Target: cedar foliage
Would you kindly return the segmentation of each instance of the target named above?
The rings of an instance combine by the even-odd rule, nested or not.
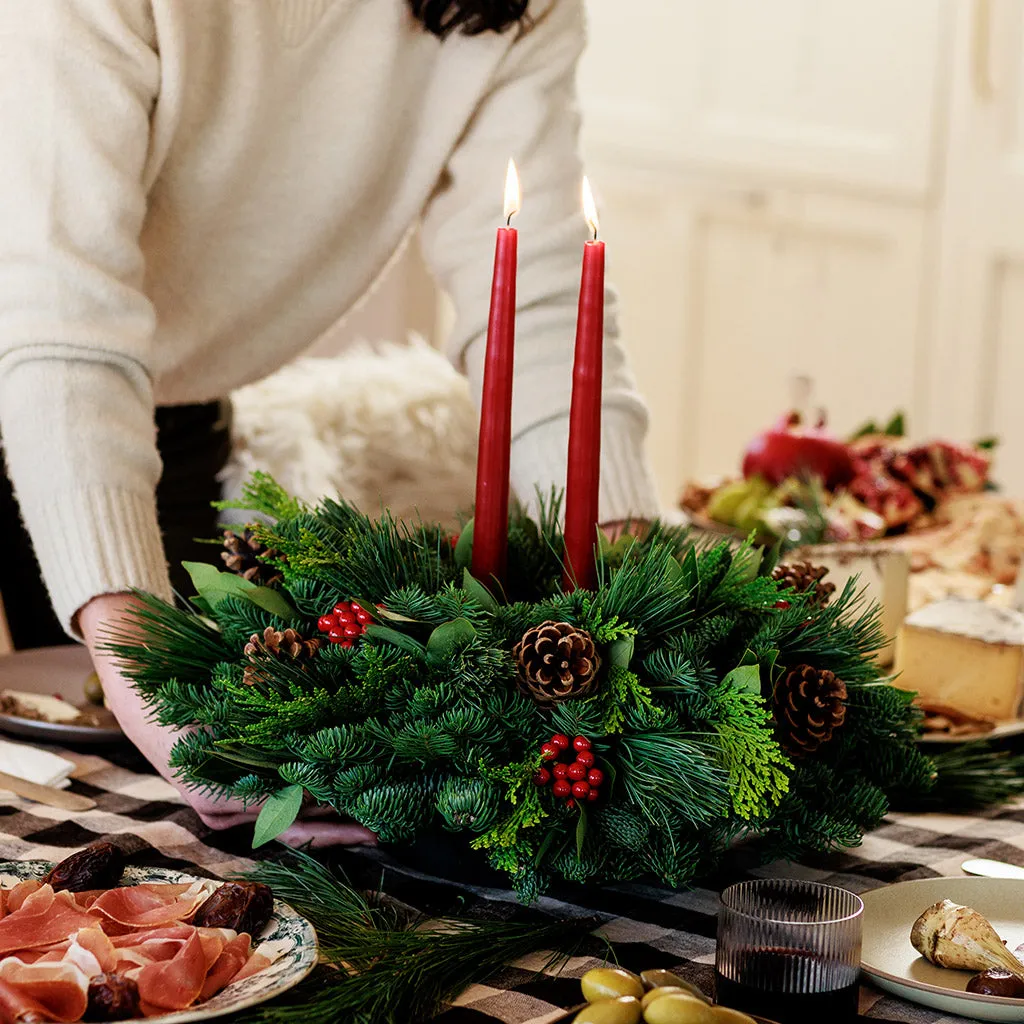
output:
[[[326,501],[314,510],[292,500],[268,477],[256,475],[243,504],[269,520],[255,528],[284,578],[278,588],[300,618],[288,624],[306,638],[318,636],[317,618],[342,599],[376,610],[374,624],[351,650],[323,643],[317,655],[305,662],[268,661],[251,686],[242,681],[246,636],[284,622],[241,594],[198,596],[195,609],[176,608],[146,596],[132,626],[109,644],[164,724],[194,728],[179,741],[171,759],[182,780],[211,792],[255,802],[292,784],[397,843],[440,829],[459,833],[510,878],[523,899],[535,899],[551,880],[616,881],[649,874],[670,885],[683,885],[714,865],[728,841],[754,835],[788,855],[855,843],[886,814],[889,794],[925,794],[934,784],[935,766],[916,749],[917,717],[907,695],[887,684],[872,656],[882,641],[878,615],[851,583],[824,608],[789,590],[771,578],[774,558],[750,545],[695,545],[683,531],[655,526],[644,540],[604,543],[598,554],[599,585],[594,593],[562,592],[557,499],[549,500],[539,523],[514,510],[509,531],[511,573],[504,594],[493,593],[467,574],[469,535],[457,544],[437,527],[366,516],[342,501]],[[604,663],[597,693],[543,709],[518,691],[512,650],[525,631],[548,619],[570,623],[592,634]],[[786,666],[805,663],[837,673],[850,691],[846,724],[817,755],[795,758],[779,746],[766,698]],[[556,732],[587,736],[606,778],[599,802],[572,809],[533,784],[541,745]]]

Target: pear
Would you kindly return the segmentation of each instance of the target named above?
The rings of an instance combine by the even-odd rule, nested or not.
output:
[[[980,972],[993,968],[1002,968],[1024,981],[1024,965],[1005,946],[993,927],[985,918],[972,908],[956,904],[949,900],[943,900],[926,909],[914,924],[911,933],[911,943],[926,959],[940,967]]]

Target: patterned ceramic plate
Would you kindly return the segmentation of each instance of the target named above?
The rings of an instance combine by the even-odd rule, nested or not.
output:
[[[146,1024],[185,1024],[189,1022],[206,1020],[246,1009],[280,995],[300,982],[310,973],[319,958],[316,933],[312,925],[285,903],[274,900],[274,914],[262,935],[254,939],[254,947],[277,956],[273,963],[263,971],[228,987],[211,999],[195,1008],[148,1018]],[[129,867],[123,875],[123,885],[133,885],[145,882],[155,883],[190,884],[203,879],[171,869]],[[0,862],[0,885],[8,888],[22,880],[43,877],[53,865],[44,861]],[[223,883],[209,881],[215,887]]]

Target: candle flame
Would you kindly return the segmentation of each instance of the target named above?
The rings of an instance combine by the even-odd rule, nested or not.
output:
[[[512,217],[519,212],[521,204],[521,192],[518,172],[514,160],[509,159],[505,186],[504,207],[505,220],[510,223]]]
[[[595,239],[598,237],[599,221],[597,209],[592,190],[588,177],[584,176],[582,188],[583,204],[585,217]]]

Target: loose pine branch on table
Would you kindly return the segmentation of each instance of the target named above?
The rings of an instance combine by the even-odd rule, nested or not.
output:
[[[370,518],[340,500],[311,508],[293,500],[266,476],[256,475],[243,503],[264,519],[248,528],[252,557],[274,571],[243,576],[189,564],[198,593],[184,609],[145,596],[133,624],[110,644],[162,723],[188,729],[171,760],[183,781],[217,794],[267,803],[257,831],[264,842],[311,798],[376,831],[384,842],[407,843],[444,829],[511,878],[522,899],[535,899],[552,880],[619,881],[647,875],[678,886],[713,868],[730,841],[760,835],[791,855],[856,843],[885,816],[891,798],[944,792],[933,762],[918,750],[918,717],[908,694],[890,685],[873,657],[884,641],[878,614],[853,583],[833,594],[813,566],[779,567],[774,556],[754,547],[692,543],[685,532],[655,525],[644,538],[600,543],[594,592],[562,591],[561,537],[553,498],[538,523],[516,509],[509,523],[509,575],[501,588],[471,577],[472,522],[455,538],[436,526]],[[953,768],[980,793],[981,761]],[[994,800],[1012,792],[1005,770],[986,791]]]

